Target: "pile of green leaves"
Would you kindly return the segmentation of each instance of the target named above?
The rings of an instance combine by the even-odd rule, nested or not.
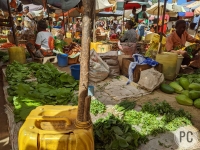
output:
[[[17,85],[15,84],[23,82],[27,79],[29,79],[33,77],[31,74],[31,72],[30,68],[28,68],[26,64],[21,64],[15,61],[16,62],[12,62],[14,63],[8,65],[6,69],[6,78],[10,86],[11,85]]]
[[[55,66],[50,63],[43,64],[35,63],[26,64],[22,64],[15,62],[7,66],[6,75],[8,83],[9,83],[8,94],[10,96],[8,100],[14,105],[15,109],[15,115],[16,121],[24,120],[27,115],[28,115],[30,111],[39,105],[65,105],[69,104],[76,105],[78,100],[76,95],[75,97],[74,90],[78,90],[78,82],[71,75],[64,73],[59,72]],[[35,77],[37,81],[29,81],[26,79],[30,79]]]
[[[8,52],[6,52],[0,51],[0,61],[5,62],[7,62],[9,60],[9,56]]]
[[[118,118],[113,115],[109,114],[106,118],[100,119],[94,124],[95,145],[95,149],[98,150],[135,150],[140,142],[143,141],[144,141],[138,132],[129,124]]]
[[[182,109],[176,110],[171,107],[166,101],[162,101],[164,102],[161,102],[153,104],[149,102],[143,105],[142,107],[142,111],[138,112],[134,110],[129,111],[125,112],[124,116],[124,120],[131,123],[131,124],[136,126],[142,130],[140,132],[142,136],[155,135],[159,134],[157,133],[162,133],[166,131],[173,131],[177,129],[182,126],[189,125],[191,124],[191,115],[187,112],[186,112]]]
[[[63,40],[55,39],[54,45],[56,50],[60,52],[63,52],[63,48],[67,43]]]
[[[182,109],[176,110],[171,107],[166,101],[160,102],[154,104],[149,102],[145,103],[142,107],[142,110],[140,111],[133,110],[135,103],[133,102],[132,106],[128,108],[128,103],[130,104],[131,102],[126,102],[126,101],[114,106],[116,110],[123,112],[123,116],[120,119],[112,115],[108,115],[105,119],[101,119],[97,120],[94,124],[95,144],[97,150],[103,149],[110,150],[132,150],[137,149],[137,146],[148,141],[148,136],[166,132],[167,131],[174,131],[182,126],[191,125],[191,115],[187,112]]]
[[[92,100],[91,99],[90,112],[96,116],[96,115],[100,113],[104,113],[106,111],[106,107],[105,104],[104,104],[98,100],[96,99]]]
[[[135,102],[131,102],[126,100],[119,103],[120,104],[115,105],[115,109],[118,111],[126,111],[134,109],[134,108],[136,104]]]

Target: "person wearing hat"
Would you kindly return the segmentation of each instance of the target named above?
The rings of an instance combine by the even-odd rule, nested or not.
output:
[[[34,45],[31,43],[29,43],[26,45],[29,52],[30,53],[36,57],[41,58],[48,56],[52,56],[53,55],[54,43],[54,39],[52,33],[47,31],[48,30],[46,30],[48,26],[47,25],[46,21],[44,20],[39,20],[37,25],[37,29],[38,33],[37,34],[35,45]]]

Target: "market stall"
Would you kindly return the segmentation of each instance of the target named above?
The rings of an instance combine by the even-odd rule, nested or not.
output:
[[[144,149],[155,146],[159,149],[164,149],[163,144],[145,144],[152,135],[168,132],[172,133],[181,127],[186,126],[192,126],[191,115],[180,108],[195,112],[195,125],[199,126],[199,120],[200,96],[199,92],[200,90],[198,70],[190,75],[179,75],[182,58],[173,53],[162,53],[166,44],[166,38],[155,33],[149,34],[139,42],[132,44],[122,45],[118,45],[119,37],[108,37],[91,42],[91,18],[95,11],[89,6],[93,5],[93,1],[83,0],[83,6],[85,7],[82,18],[82,29],[81,34],[73,36],[72,32],[62,33],[55,33],[54,41],[53,43],[55,56],[51,56],[55,61],[51,61],[49,57],[42,58],[40,63],[33,62],[29,63],[25,56],[24,50],[15,47],[11,44],[5,43],[5,39],[0,40],[3,43],[1,47],[16,52],[9,54],[9,64],[3,68],[4,82],[4,90],[6,102],[6,112],[9,122],[10,138],[13,150],[28,150],[32,148],[41,149],[62,149],[68,145],[79,150],[93,150],[95,145],[95,149],[125,149],[129,150],[138,149]],[[168,142],[160,137],[156,137],[157,143],[161,139],[171,148],[177,147],[176,143]],[[137,54],[132,55],[132,48],[140,44],[141,46],[137,50]],[[165,1],[162,12],[164,16],[166,1]],[[173,140],[174,136],[166,136],[167,139]],[[69,16],[70,9],[64,16]],[[157,49],[160,44],[163,49]],[[35,56],[31,55],[32,59],[36,60]],[[126,56],[122,58],[120,52]],[[73,143],[67,142],[70,138]],[[46,144],[49,141],[54,144]],[[158,101],[155,100],[159,94]]]

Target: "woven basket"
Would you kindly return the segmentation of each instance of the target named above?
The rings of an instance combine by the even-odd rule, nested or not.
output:
[[[79,63],[79,56],[78,56],[74,58],[69,58],[68,56],[68,64],[70,65],[71,64],[75,64]]]

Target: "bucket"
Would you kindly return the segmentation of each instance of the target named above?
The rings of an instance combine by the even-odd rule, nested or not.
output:
[[[74,64],[76,65],[71,65],[70,67],[71,71],[71,75],[77,80],[81,79],[80,78],[80,64]]]
[[[176,72],[177,76],[180,70],[181,65],[184,57],[182,55],[178,55],[177,64],[176,68]]]
[[[58,62],[58,66],[61,67],[66,67],[68,64],[68,54],[58,54],[57,56]]]
[[[94,86],[88,86],[88,96],[94,96]]]
[[[13,47],[8,48],[9,58],[9,62],[11,63],[15,61],[16,61],[23,64],[26,63],[26,58],[25,49],[22,47],[17,46],[13,46]]]

